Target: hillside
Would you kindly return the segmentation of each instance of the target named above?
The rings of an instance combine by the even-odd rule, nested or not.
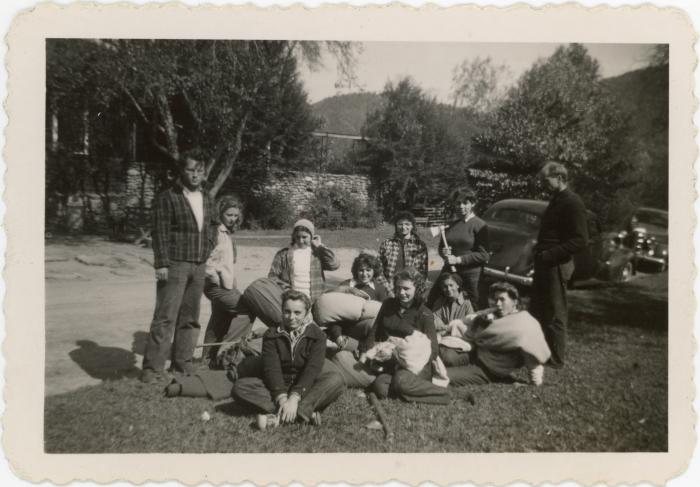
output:
[[[643,204],[664,209],[668,207],[668,123],[669,95],[668,64],[632,71],[619,76],[603,80],[603,84],[608,87],[622,110],[628,115],[633,137],[639,148],[639,163],[647,175],[644,186],[641,191]]]
[[[323,122],[319,130],[323,131],[354,135],[359,134],[364,123],[367,114],[381,104],[381,96],[374,93],[352,93],[354,94],[339,95],[326,98],[312,105],[312,109],[315,116],[322,118]]]

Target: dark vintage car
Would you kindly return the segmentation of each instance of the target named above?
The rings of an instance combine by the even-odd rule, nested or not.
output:
[[[485,281],[505,280],[523,287],[531,287],[534,272],[533,249],[536,243],[542,216],[549,202],[544,201],[518,199],[507,199],[493,204],[482,217],[488,225],[491,257],[484,269]],[[602,232],[594,214],[588,211],[589,243],[586,250],[574,256],[575,270],[571,282],[592,278],[616,281],[626,281],[636,272],[633,251],[623,246],[619,232]]]
[[[663,210],[643,207],[637,209],[630,219],[627,231],[626,242],[635,252],[635,258],[641,270],[664,271],[668,266],[668,212]]]

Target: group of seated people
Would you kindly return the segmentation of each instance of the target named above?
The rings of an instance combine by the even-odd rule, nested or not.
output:
[[[541,385],[543,380],[543,365],[549,358],[550,352],[539,324],[527,311],[521,309],[518,289],[502,281],[491,285],[488,292],[489,307],[476,312],[459,274],[447,271],[441,274],[431,290],[427,289],[427,256],[424,269],[413,265],[401,241],[402,256],[393,260],[392,274],[386,274],[381,256],[362,250],[352,263],[352,277],[331,290],[325,289],[324,271],[339,269],[339,265],[334,252],[323,244],[310,221],[302,219],[294,225],[291,244],[276,253],[268,277],[256,280],[242,293],[236,291],[234,301],[225,310],[212,301],[216,309],[209,322],[204,342],[217,344],[232,336],[243,337],[250,332],[252,320],[257,317],[269,327],[263,336],[260,356],[250,356],[238,364],[235,377],[222,371],[207,371],[198,378],[180,377],[167,387],[168,395],[199,395],[215,396],[211,390],[218,388],[256,411],[259,429],[294,422],[320,424],[320,412],[340,396],[344,388],[364,388],[381,398],[396,397],[405,401],[447,405],[453,396],[449,386],[458,387],[515,381],[514,372],[527,367],[530,384]],[[205,357],[214,365],[223,350],[215,345],[209,347]]]

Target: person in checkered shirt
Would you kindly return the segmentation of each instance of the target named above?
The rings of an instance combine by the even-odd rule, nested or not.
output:
[[[388,283],[393,283],[394,275],[405,268],[414,268],[422,275],[423,279],[427,279],[428,273],[428,247],[416,232],[415,216],[410,212],[402,211],[397,213],[394,219],[395,229],[394,236],[383,241],[379,250],[379,256],[383,269],[383,275],[377,279],[389,292],[393,298],[393,286]]]
[[[180,177],[171,187],[158,195],[152,204],[153,222],[152,232],[155,274],[157,284],[155,309],[143,362],[141,380],[147,383],[157,382],[164,378],[163,369],[167,358],[171,358],[171,369],[176,373],[190,373],[194,371],[192,360],[200,329],[199,318],[200,306],[205,280],[206,262],[213,247],[213,239],[210,230],[216,220],[210,195],[202,187],[205,176],[203,163],[191,158],[185,158],[180,163]]]

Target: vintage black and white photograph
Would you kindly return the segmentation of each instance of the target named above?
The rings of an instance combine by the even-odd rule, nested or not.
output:
[[[412,42],[205,39],[47,38],[45,42],[45,344],[44,451],[52,453],[490,452],[668,452],[669,45],[644,43]]]
[[[686,470],[694,444],[692,294],[693,111],[694,31],[681,12],[672,10],[563,7],[547,8],[288,8],[90,7],[45,5],[18,17],[9,32],[5,186],[7,249],[3,442],[11,469],[28,481],[235,483],[407,483],[505,485],[510,482],[608,484],[663,483]]]

